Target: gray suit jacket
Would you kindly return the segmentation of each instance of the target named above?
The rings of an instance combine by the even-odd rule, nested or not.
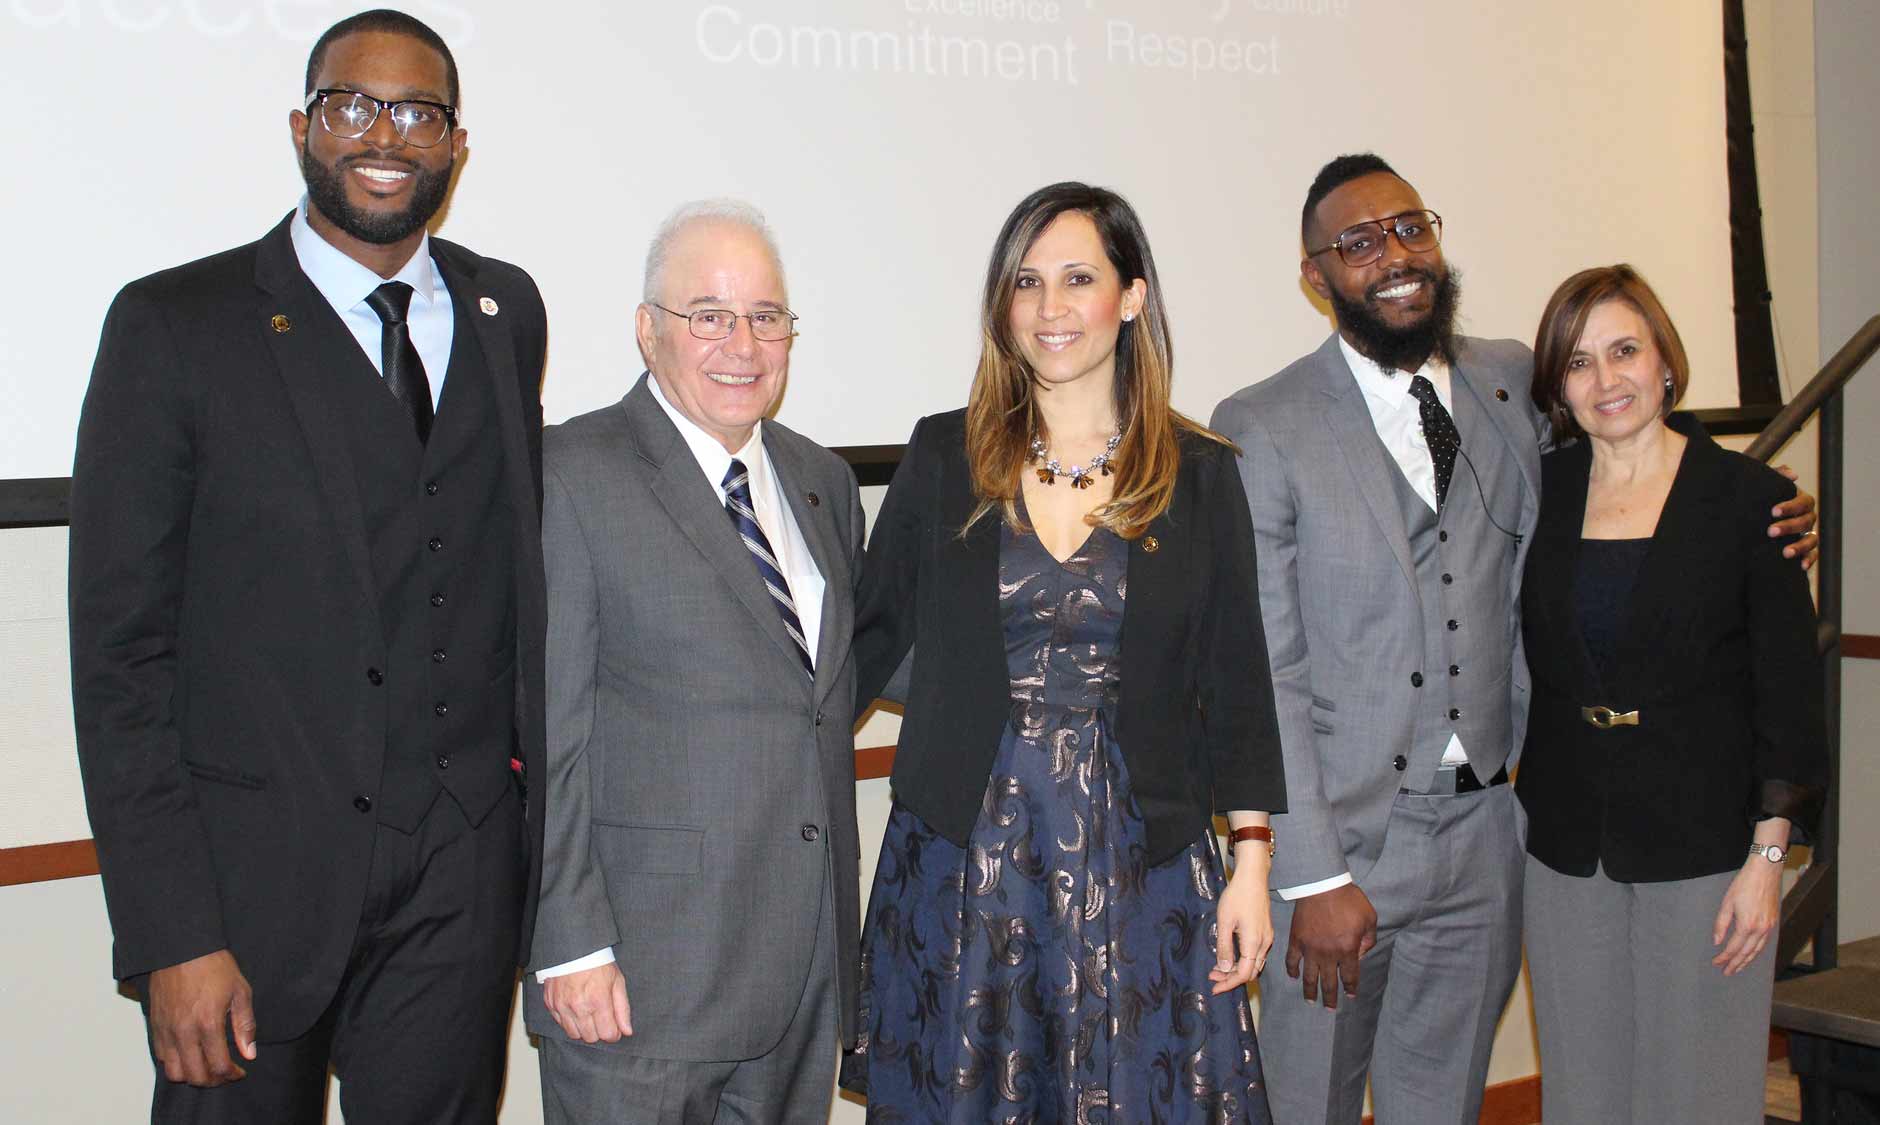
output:
[[[1381,853],[1393,803],[1405,776],[1392,766],[1393,755],[1410,753],[1417,703],[1403,670],[1420,666],[1424,621],[1403,515],[1391,476],[1401,474],[1379,438],[1359,387],[1333,335],[1314,352],[1219,404],[1211,426],[1241,446],[1240,465],[1255,528],[1263,622],[1268,638],[1288,788],[1288,812],[1274,819],[1278,847],[1271,882],[1275,888],[1299,886],[1349,872],[1360,881]],[[1512,581],[1517,584],[1538,512],[1542,419],[1529,400],[1532,354],[1519,342],[1464,339],[1452,376],[1468,387],[1494,420],[1524,480]],[[1512,628],[1487,642],[1503,648],[1477,654],[1480,660],[1511,662],[1512,769],[1526,722],[1530,688],[1518,630]],[[1343,701],[1335,739],[1315,731],[1314,699]],[[1367,639],[1361,652],[1344,641],[1355,629]]]
[[[622,402],[546,429],[543,545],[548,585],[548,736],[543,887],[529,969],[558,965],[611,945],[626,979],[636,1032],[614,1049],[643,1057],[695,1061],[753,1058],[773,1048],[788,1027],[804,986],[822,909],[833,909],[841,1024],[846,1042],[853,1029],[858,932],[858,840],[854,806],[852,631],[854,591],[864,531],[858,489],[846,462],[779,424],[764,422],[765,447],[825,584],[815,679],[811,683],[747,552],[684,440],[651,394],[644,376]],[[525,983],[526,1022],[533,1033],[562,1038],[531,975]]]

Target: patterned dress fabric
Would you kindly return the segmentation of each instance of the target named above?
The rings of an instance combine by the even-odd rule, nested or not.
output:
[[[999,595],[1011,686],[1011,712],[979,815],[965,850],[942,838],[897,801],[887,826],[864,931],[861,1046],[844,1064],[844,1085],[869,1096],[869,1122],[1041,1125],[1058,1121],[1086,1125],[1270,1123],[1248,1002],[1243,990],[1212,997],[1214,911],[1224,878],[1211,831],[1164,864],[1144,865],[1142,825],[1119,748],[1112,738],[1119,680],[1128,544],[1101,528],[1064,564],[1052,557],[1034,535],[1003,531]]]

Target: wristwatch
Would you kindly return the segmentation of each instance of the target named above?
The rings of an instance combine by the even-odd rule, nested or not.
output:
[[[1782,864],[1788,853],[1786,848],[1776,844],[1760,844],[1752,843],[1747,851],[1752,855],[1759,855],[1774,864]]]

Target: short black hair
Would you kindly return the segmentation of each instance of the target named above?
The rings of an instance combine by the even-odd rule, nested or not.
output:
[[[1374,153],[1340,154],[1320,169],[1308,190],[1301,214],[1301,233],[1302,243],[1310,240],[1310,232],[1316,207],[1332,192],[1347,183],[1367,175],[1383,173],[1402,178],[1388,163]]]
[[[357,33],[385,33],[406,36],[417,40],[437,52],[445,62],[448,101],[454,106],[458,104],[460,93],[458,71],[451,51],[440,35],[425,23],[403,12],[389,9],[376,9],[355,14],[333,25],[322,34],[311,50],[306,69],[304,94],[312,95],[329,46],[346,36]]]

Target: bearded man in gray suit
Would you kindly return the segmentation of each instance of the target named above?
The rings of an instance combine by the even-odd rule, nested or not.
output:
[[[1288,782],[1288,813],[1275,816],[1274,924],[1287,952],[1262,971],[1261,1047],[1274,1119],[1293,1125],[1356,1125],[1369,1076],[1378,1119],[1396,1125],[1472,1125],[1478,1119],[1494,1031],[1518,973],[1525,820],[1508,782],[1526,728],[1529,688],[1518,616],[1521,572],[1539,509],[1539,460],[1547,427],[1529,398],[1532,355],[1519,341],[1469,339],[1453,332],[1459,281],[1440,253],[1441,220],[1381,158],[1366,154],[1338,157],[1319,172],[1303,205],[1304,280],[1332,306],[1338,331],[1313,353],[1220,404],[1211,426],[1237,443],[1254,524],[1261,592]],[[1812,496],[1779,509],[1799,518],[1777,526],[1786,534],[1812,527]]]
[[[549,1122],[825,1122],[833,1089],[838,1035],[846,1043],[854,1026],[858,916],[850,639],[864,523],[854,473],[835,455],[765,417],[782,394],[794,330],[779,258],[761,215],[741,203],[713,202],[682,207],[663,225],[649,252],[636,336],[649,369],[621,402],[546,430],[543,542],[548,586],[548,753],[544,882],[526,996],[528,1029],[540,1036],[545,1115]]]

